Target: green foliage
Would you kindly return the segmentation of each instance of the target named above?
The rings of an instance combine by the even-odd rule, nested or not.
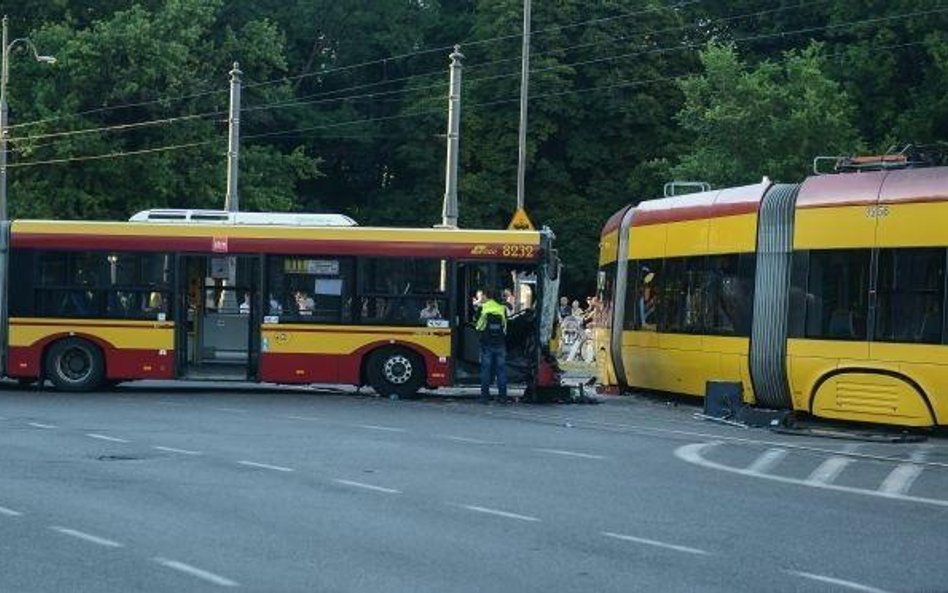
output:
[[[694,138],[691,149],[671,171],[677,177],[711,182],[713,186],[736,185],[755,182],[764,176],[786,181],[801,180],[809,171],[813,156],[848,153],[858,146],[857,133],[853,124],[853,109],[846,93],[825,74],[821,45],[813,44],[802,51],[791,50],[785,53],[780,63],[764,61],[751,70],[739,58],[733,46],[712,45],[700,55],[705,72],[680,82],[686,99],[678,118],[684,130]]]
[[[286,70],[282,32],[270,21],[256,20],[217,30],[221,1],[169,0],[152,9],[136,4],[79,27],[70,18],[44,25],[30,35],[38,47],[55,54],[58,62],[52,66],[15,56],[11,62],[11,161],[10,213],[14,216],[82,218],[122,218],[141,208],[168,206],[219,207],[225,191],[227,77],[230,61],[239,59],[245,75],[268,79]],[[316,178],[316,159],[300,148],[279,149],[264,144],[244,147],[246,204],[258,204],[277,209],[295,209],[297,182]],[[272,101],[290,96],[284,83],[267,89],[263,95]],[[67,162],[32,166],[36,162],[67,160]],[[138,126],[146,121],[159,121],[156,125]],[[154,99],[181,96],[186,99]]]

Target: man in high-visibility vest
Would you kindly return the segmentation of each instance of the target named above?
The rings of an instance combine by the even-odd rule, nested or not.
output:
[[[480,336],[480,371],[481,389],[480,400],[483,404],[490,400],[490,386],[496,374],[498,397],[504,401],[507,397],[506,348],[507,313],[506,307],[496,300],[496,292],[492,290],[485,290],[486,301],[480,307],[480,315],[475,326]]]

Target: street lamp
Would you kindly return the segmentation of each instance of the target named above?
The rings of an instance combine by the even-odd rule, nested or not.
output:
[[[12,50],[19,44],[25,45],[32,53],[35,60],[42,63],[53,64],[57,61],[54,56],[40,55],[31,40],[27,38],[18,38],[8,42],[8,18],[5,14],[2,21],[2,60],[2,71],[0,71],[0,221],[7,221],[7,145],[8,107],[6,99],[6,89],[9,76],[9,57]]]

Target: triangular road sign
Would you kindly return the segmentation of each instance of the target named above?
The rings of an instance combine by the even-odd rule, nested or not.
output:
[[[523,230],[534,231],[535,229],[531,221],[523,208],[518,208],[511,220],[508,226],[508,230]]]

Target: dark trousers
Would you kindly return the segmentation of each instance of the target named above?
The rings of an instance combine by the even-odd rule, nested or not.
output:
[[[505,345],[486,345],[482,344],[480,348],[480,364],[481,398],[485,400],[489,398],[490,392],[490,386],[496,374],[496,377],[499,397],[506,398],[507,393],[506,349]]]

